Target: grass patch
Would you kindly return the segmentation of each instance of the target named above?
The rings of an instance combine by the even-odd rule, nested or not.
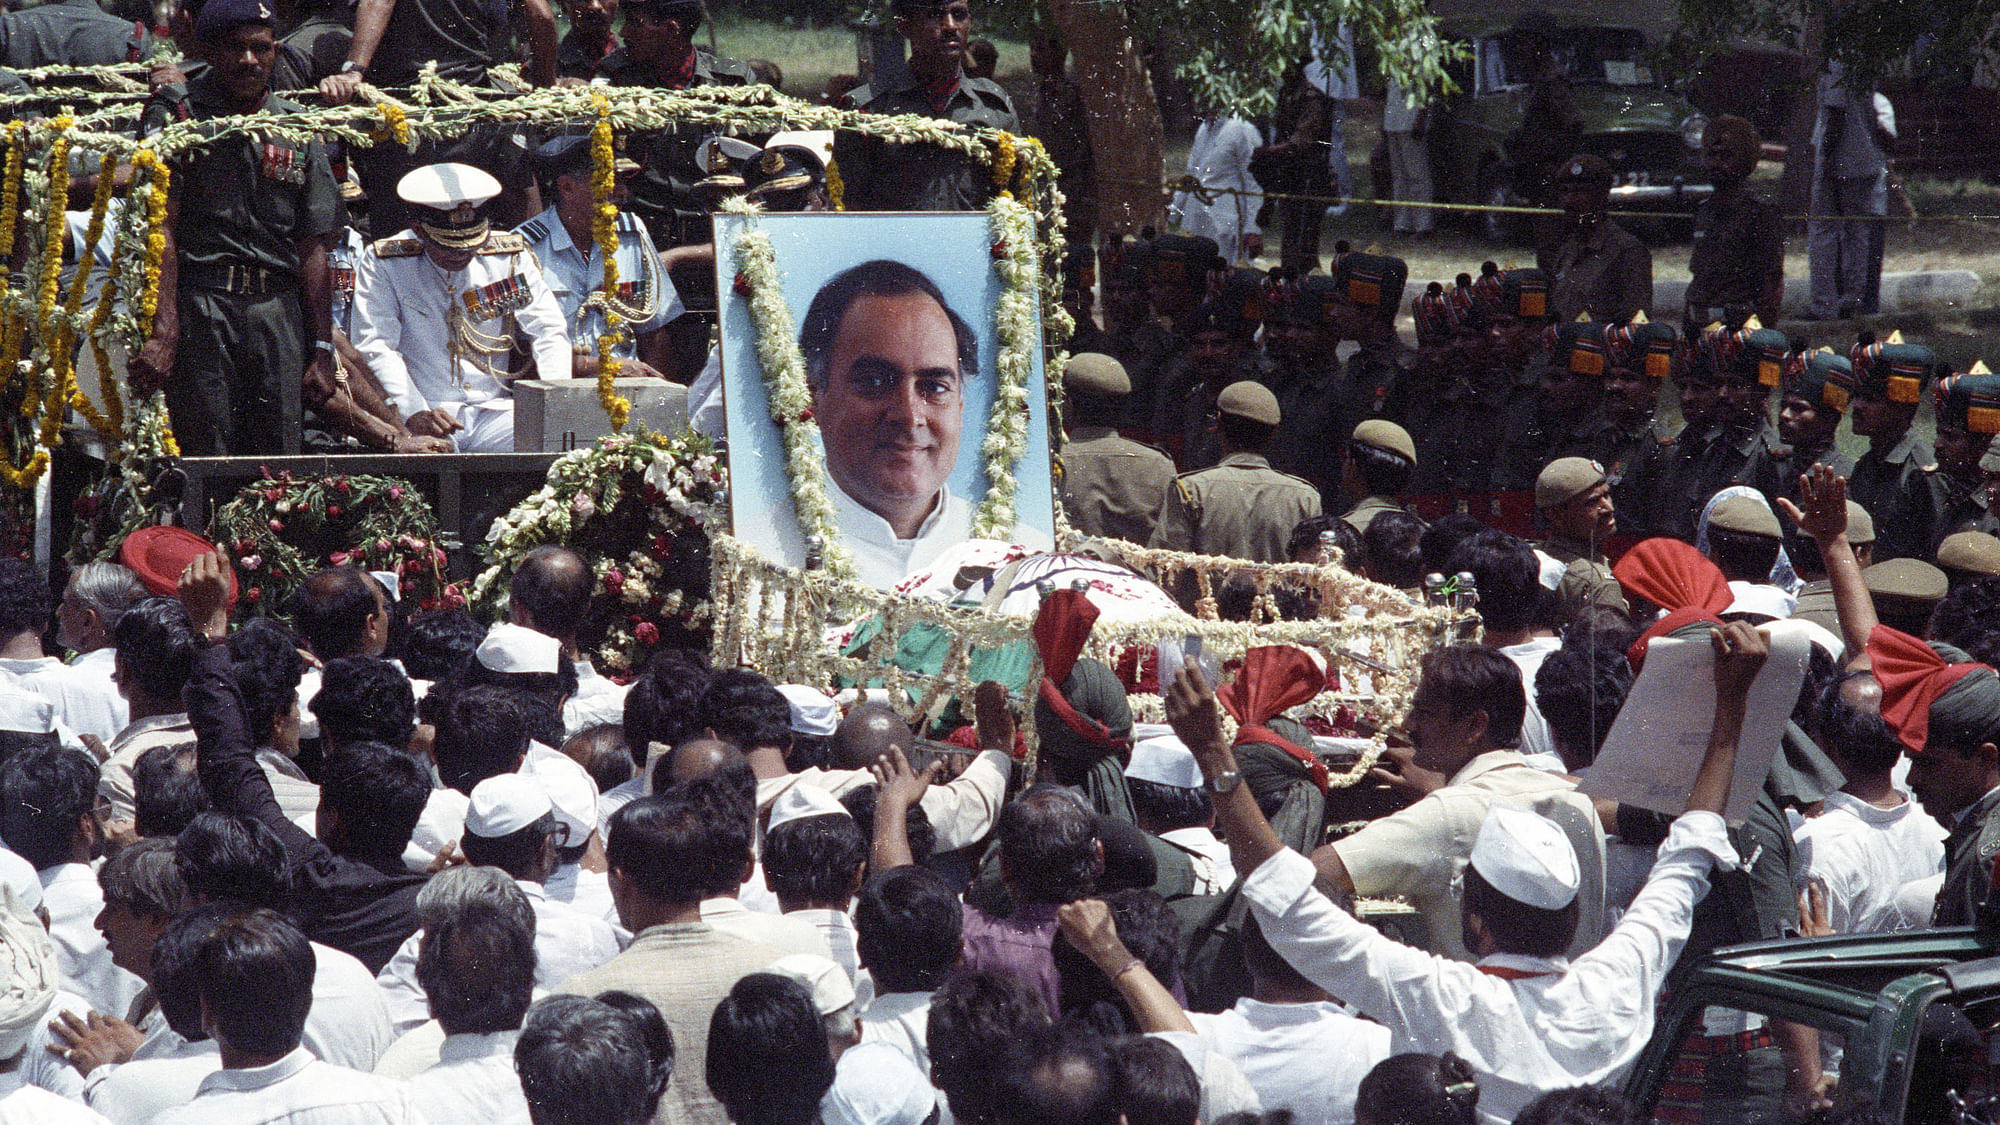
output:
[[[740,59],[761,58],[775,62],[784,73],[783,92],[796,97],[817,101],[830,77],[857,72],[856,34],[843,23],[795,27],[726,10],[713,14],[714,49],[723,56]],[[1025,41],[989,36],[1000,52],[997,79],[1018,102],[1032,86]],[[710,44],[710,27],[704,26],[696,35],[697,42],[704,47]]]

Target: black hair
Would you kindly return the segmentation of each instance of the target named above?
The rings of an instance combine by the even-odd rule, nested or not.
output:
[[[1119,1108],[1127,1125],[1195,1125],[1201,1111],[1202,1087],[1192,1066],[1178,1048],[1164,1040],[1143,1034],[1118,1038],[1110,1044],[1117,1079]]]
[[[155,940],[151,953],[151,975],[148,986],[163,1018],[175,1033],[192,1042],[206,1041],[208,1036],[202,1025],[200,1000],[194,970],[198,953],[204,940],[214,927],[219,911],[197,909],[182,911],[170,921]]]
[[[415,733],[416,709],[414,692],[407,675],[385,659],[351,656],[329,661],[323,668],[320,691],[307,703],[320,723],[324,745],[334,748],[350,742],[377,742],[405,748]]]
[[[492,903],[473,900],[426,926],[417,957],[416,977],[427,998],[430,1013],[447,1034],[504,1032],[519,1028],[532,1000],[536,968],[535,933]]]
[[[1567,640],[1563,647],[1547,655],[1535,676],[1535,694],[1537,705],[1548,724],[1553,741],[1572,772],[1588,767],[1594,760],[1633,683],[1634,675],[1622,649],[1585,642],[1572,646]]]
[[[1497,748],[1511,748],[1518,745],[1519,734],[1526,711],[1526,697],[1519,665],[1493,648],[1474,645],[1450,645],[1432,651],[1422,659],[1420,684],[1427,694],[1434,691],[1445,701],[1453,717],[1462,717],[1474,710],[1486,711],[1488,741]]]
[[[656,1112],[658,1103],[670,1079],[676,1051],[671,1028],[653,1002],[632,992],[621,990],[607,990],[596,995],[595,1000],[628,1017],[634,1024],[634,1034],[644,1044],[649,1064],[649,1075],[642,1087],[648,1091],[647,1118]]]
[[[1295,524],[1288,535],[1286,553],[1288,559],[1308,548],[1316,548],[1319,544],[1322,534],[1329,531],[1337,532],[1339,528],[1349,526],[1335,516],[1323,514],[1304,519]]]
[[[1370,575],[1377,582],[1401,589],[1411,589],[1420,587],[1426,570],[1420,541],[1425,528],[1422,520],[1407,511],[1385,510],[1376,513],[1361,536]]]
[[[630,781],[635,776],[635,767],[622,727],[614,723],[602,723],[585,728],[564,741],[561,750],[581,766],[602,793]]]
[[[1407,487],[1415,466],[1412,460],[1398,453],[1358,441],[1349,440],[1347,451],[1368,493],[1372,495],[1393,496],[1402,493]]]
[[[1011,973],[977,970],[954,974],[936,991],[927,1017],[926,1040],[931,1059],[931,1079],[943,1093],[954,1119],[970,1122],[992,1120],[996,1109],[997,1083],[1003,1072],[1008,1045],[1049,1025],[1049,1015],[1039,995],[1019,977]]]
[[[702,698],[700,706],[703,726],[714,731],[716,736],[748,750],[760,747],[788,748],[791,741],[789,704],[768,678],[748,669],[733,668],[716,672]]]
[[[934,853],[936,845],[935,829],[921,805],[912,805],[905,816],[905,836],[914,864],[925,865]],[[852,788],[839,797],[840,802],[854,819],[864,838],[872,841],[875,809],[880,788],[872,782]]]
[[[1448,1051],[1441,1056],[1418,1053],[1395,1054],[1375,1065],[1358,1085],[1355,1109],[1357,1120],[1366,1120],[1372,1125],[1472,1125],[1477,1119],[1476,1108],[1480,1092],[1474,1071],[1466,1061]]]
[[[610,868],[622,872],[644,895],[661,903],[682,907],[697,904],[710,893],[711,876],[703,862],[713,849],[714,826],[710,824],[707,804],[681,795],[656,795],[633,800],[616,811],[609,821],[606,852]],[[737,861],[739,873],[747,851],[747,842]]]
[[[1873,678],[1866,669],[1843,672],[1823,685],[1815,702],[1813,727],[1823,746],[1831,750],[1855,770],[1864,773],[1879,773],[1892,769],[1903,753],[1903,745],[1881,716],[1879,710],[1864,711],[1853,706],[1843,697],[1843,687],[1850,682]]]
[[[426,611],[412,616],[398,639],[396,653],[412,678],[441,682],[458,679],[472,662],[477,648],[486,635],[486,627],[463,608]]]
[[[827,282],[812,299],[800,330],[799,345],[806,367],[808,383],[815,394],[825,390],[830,374],[831,357],[841,324],[854,301],[862,296],[891,297],[922,294],[934,300],[945,314],[954,332],[960,379],[970,379],[978,373],[978,339],[970,325],[948,303],[939,287],[924,273],[900,262],[878,259],[852,266]]]
[[[643,1125],[652,1117],[665,1082],[663,1074],[655,1087],[656,1070],[641,1022],[626,1011],[602,1001],[579,996],[559,995],[546,998],[529,1009],[514,1051],[514,1060],[533,1125]]]
[[[1548,611],[1548,592],[1539,582],[1540,564],[1532,548],[1519,538],[1502,531],[1485,529],[1458,544],[1446,565],[1446,573],[1471,572],[1477,585],[1478,611],[1487,630],[1510,632],[1530,627],[1542,621]]]
[[[205,1022],[211,1025],[217,1040],[226,1048],[254,1056],[280,1057],[298,1048],[311,1004],[317,959],[307,939],[289,920],[271,910],[232,905],[203,908],[216,911],[214,925],[196,950],[194,974]]]
[[[709,1021],[705,1073],[708,1089],[724,1107],[733,1125],[819,1125],[819,1102],[832,1086],[835,1068],[828,1039],[808,989],[795,979],[762,971],[742,977],[715,1008]]]
[[[1474,517],[1462,512],[1452,512],[1441,517],[1426,528],[1419,539],[1426,572],[1450,574],[1449,564],[1460,543],[1487,529],[1485,525]]]
[[[1282,986],[1301,988],[1309,986],[1311,982],[1271,946],[1254,914],[1246,913],[1239,931],[1240,944],[1247,972],[1254,978]]]
[[[831,813],[790,820],[766,831],[761,857],[771,890],[781,899],[799,900],[816,904],[839,903],[844,910],[855,878],[869,858],[869,840],[863,836],[852,817],[843,813]]]
[[[877,993],[930,991],[940,987],[960,958],[963,919],[961,906],[948,884],[939,875],[919,866],[903,866],[871,875],[862,886],[853,908],[857,952],[874,980]]]
[[[1231,414],[1218,414],[1216,424],[1224,442],[1230,449],[1251,452],[1256,452],[1264,450],[1278,431],[1276,426]]]
[[[531,703],[518,693],[500,686],[443,687],[441,701],[430,709],[434,724],[433,755],[441,782],[466,795],[483,779],[515,771],[529,748]]]
[[[1926,635],[1931,639],[1945,642],[1970,652],[1972,648],[1960,638],[1972,637],[2000,622],[2000,576],[1982,576],[1961,583],[1947,593],[1932,610]]]
[[[0,558],[0,635],[12,635],[27,631],[39,633],[47,628],[52,611],[53,597],[45,571],[31,560],[23,558]]]
[[[349,853],[393,865],[406,848],[433,789],[426,769],[411,753],[376,742],[353,742],[342,745],[326,755],[321,774],[321,803],[335,813]]]
[[[756,828],[755,781],[746,763],[736,762],[713,774],[660,790],[668,798],[688,801],[703,810],[707,829],[696,850],[684,861],[702,882],[704,896],[732,895],[741,887],[745,866],[750,860]]]
[[[136,830],[141,837],[175,837],[198,815],[212,807],[198,775],[196,742],[191,742],[157,746],[143,752],[134,764],[132,774]]]
[[[1148,888],[1130,888],[1104,896],[1122,944],[1142,961],[1162,986],[1172,989],[1181,981],[1181,923],[1162,897]],[[1058,941],[1051,949],[1058,979],[1059,1002],[1065,1024],[1091,1027],[1109,1036],[1139,1031],[1136,1019],[1113,981],[1072,944]]]
[[[1160,832],[1209,825],[1213,817],[1213,802],[1208,792],[1201,788],[1187,788],[1127,777],[1126,782],[1135,812],[1141,821],[1156,826]]]
[[[1483,919],[1488,934],[1501,952],[1544,958],[1560,956],[1572,943],[1579,923],[1580,907],[1576,898],[1562,908],[1550,909],[1528,905],[1497,890],[1469,863],[1463,871],[1463,911],[1467,914],[1477,914]]]
[[[179,700],[187,682],[195,656],[202,644],[183,604],[176,598],[150,597],[137,604],[120,617],[113,636],[120,673],[147,694],[161,700]]]
[[[495,837],[485,837],[469,831],[463,833],[460,839],[460,848],[467,862],[475,865],[496,867],[517,879],[525,879],[541,860],[548,841],[562,831],[562,825],[551,811],[543,814],[531,823],[511,833]]]
[[[525,612],[536,628],[553,636],[559,635],[553,630],[573,631],[588,616],[595,579],[590,566],[572,549],[553,545],[542,545],[529,550],[518,564],[509,584],[509,604]]]
[[[168,839],[150,838],[135,841],[106,858],[97,875],[104,902],[120,904],[140,916],[157,919],[170,919],[185,911],[188,905],[188,890],[177,869],[174,842]]]
[[[1070,421],[1074,424],[1088,426],[1115,426],[1122,420],[1126,407],[1126,399],[1122,396],[1113,396],[1073,390],[1066,393],[1065,399]]]
[[[1768,583],[1782,543],[1781,539],[1734,532],[1712,526],[1708,528],[1709,556],[1727,580],[1754,583]]]
[[[368,574],[358,566],[325,567],[302,582],[291,600],[291,615],[298,631],[316,657],[324,662],[359,655],[369,619],[380,610],[386,599]]]
[[[269,826],[249,817],[210,811],[199,814],[175,839],[176,866],[191,893],[208,899],[283,909],[289,897],[284,846]]]
[[[1649,1116],[1640,1112],[1631,1101],[1614,1088],[1585,1085],[1547,1091],[1533,1101],[1514,1118],[1514,1125],[1638,1125],[1650,1121]]]
[[[1027,1033],[1010,1046],[997,1076],[992,1120],[997,1125],[1118,1125],[1120,1114],[1119,1084],[1117,1067],[1103,1038],[1081,1030],[1054,1028]]]
[[[675,648],[657,652],[625,696],[623,723],[627,744],[636,766],[644,767],[652,742],[671,747],[699,734],[703,730],[700,703],[713,677],[705,654],[697,650]]]
[[[1036,785],[1002,808],[998,823],[1001,857],[1018,899],[1025,903],[1061,904],[1090,895],[1097,875],[1097,839],[1094,817],[1071,792],[1053,786]]]
[[[100,767],[89,755],[77,750],[58,747],[22,750],[0,764],[0,839],[40,871],[72,861],[83,818],[90,814],[95,802]]]
[[[260,745],[268,745],[277,719],[291,710],[297,699],[297,689],[305,669],[305,661],[298,651],[299,639],[290,629],[272,618],[259,617],[247,622],[228,637],[232,674],[241,696],[244,722],[251,736]]]

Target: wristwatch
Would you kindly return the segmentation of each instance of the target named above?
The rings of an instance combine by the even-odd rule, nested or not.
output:
[[[1240,773],[1234,770],[1228,770],[1220,773],[1205,782],[1205,787],[1213,796],[1225,796],[1235,790],[1241,783]]]
[[[343,62],[338,73],[343,74],[353,73],[365,76],[368,69],[367,65],[348,59]]]

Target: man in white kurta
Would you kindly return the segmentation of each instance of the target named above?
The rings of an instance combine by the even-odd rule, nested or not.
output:
[[[491,175],[466,165],[441,164],[415,169],[399,186],[399,194],[416,209],[417,225],[373,244],[359,263],[352,315],[354,339],[399,415],[414,434],[450,438],[460,452],[506,452],[514,450],[509,350],[518,345],[530,352],[534,378],[549,380],[570,378],[573,359],[565,321],[540,267],[520,234],[489,231],[477,208],[501,192]]]
[[[1255,126],[1240,118],[1211,113],[1199,124],[1187,161],[1186,172],[1207,189],[1221,193],[1208,203],[1192,192],[1178,192],[1172,206],[1183,232],[1214,239],[1224,260],[1235,266],[1253,258],[1261,249],[1261,233],[1255,217],[1262,202],[1260,186],[1250,172],[1251,153],[1263,143]]]

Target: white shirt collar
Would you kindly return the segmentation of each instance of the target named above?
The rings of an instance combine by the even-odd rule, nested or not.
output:
[[[221,1090],[246,1091],[263,1089],[294,1076],[316,1061],[313,1055],[301,1045],[275,1062],[261,1067],[226,1069],[219,1070],[205,1077],[198,1088],[197,1097]]]
[[[836,509],[836,525],[842,529],[864,531],[870,539],[895,542],[915,542],[934,532],[949,504],[951,495],[948,485],[940,488],[931,511],[919,527],[916,535],[908,540],[899,539],[888,521],[853,498],[829,475],[830,490]]]
[[[485,1058],[505,1055],[511,1057],[520,1033],[517,1029],[490,1033],[463,1033],[448,1035],[444,1040],[439,1051],[440,1064],[458,1060]]]

